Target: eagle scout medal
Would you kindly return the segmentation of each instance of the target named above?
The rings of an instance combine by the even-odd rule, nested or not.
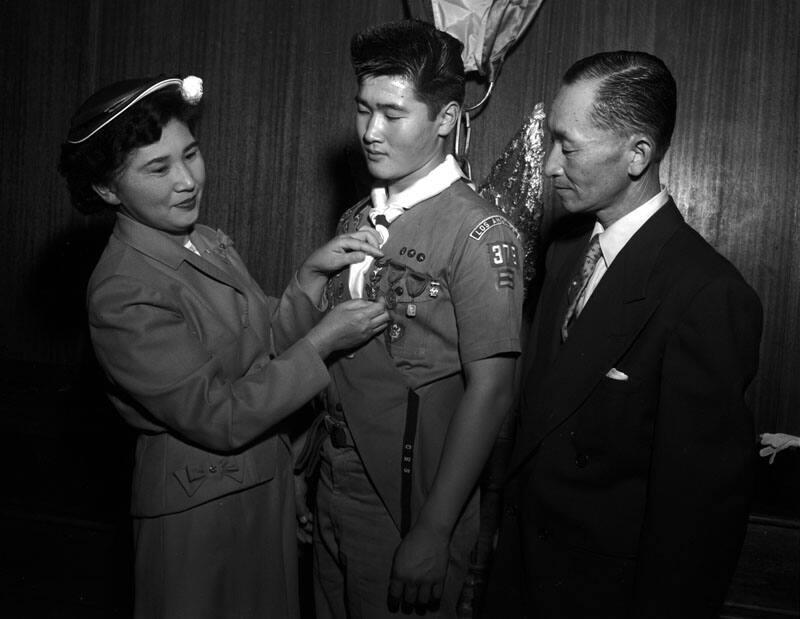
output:
[[[386,277],[388,284],[388,289],[384,298],[388,309],[394,309],[397,304],[397,299],[398,295],[402,295],[402,288],[395,285],[402,277],[405,272],[405,267],[396,264],[390,261],[384,261],[386,268]]]
[[[405,267],[396,264],[390,261],[388,264],[387,279],[390,287],[394,287],[397,282],[402,278],[406,271]]]
[[[382,272],[385,268],[386,264],[385,262],[376,262],[373,266],[370,272],[369,279],[365,286],[365,295],[368,300],[373,301],[377,299]]]
[[[406,308],[406,316],[412,318],[417,315],[417,307],[415,301],[416,297],[417,297],[424,292],[428,285],[428,281],[426,277],[411,271],[409,271],[406,276],[405,282],[406,290],[411,299]]]
[[[368,282],[365,287],[365,296],[367,300],[371,301],[375,301],[377,298],[377,293],[378,289],[376,285],[372,282]]]
[[[334,279],[329,279],[325,287],[325,297],[327,301],[328,306],[332,309],[336,305],[335,284]]]
[[[440,290],[440,283],[435,280],[431,280],[429,287],[429,291],[428,293],[430,298],[437,298],[439,294]]]

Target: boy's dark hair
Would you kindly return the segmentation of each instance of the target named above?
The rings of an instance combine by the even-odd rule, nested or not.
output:
[[[402,76],[412,84],[417,98],[428,106],[432,119],[449,101],[456,101],[459,105],[463,104],[465,93],[465,75],[461,52],[463,47],[462,43],[450,35],[435,28],[432,24],[417,20],[404,20],[375,26],[353,36],[351,43],[351,59],[359,84],[366,78],[382,76]]]
[[[188,104],[182,97],[178,88],[165,88],[150,95],[135,104],[87,140],[77,144],[66,142],[62,143],[58,171],[66,179],[72,203],[83,214],[95,213],[110,206],[93,190],[93,185],[108,185],[125,163],[130,152],[136,148],[148,145],[160,140],[163,127],[172,119],[180,120],[194,133],[201,106]]]
[[[601,52],[580,60],[567,69],[562,81],[567,85],[583,80],[600,79],[596,92],[592,118],[597,126],[622,134],[633,131],[648,134],[654,141],[656,147],[654,153],[655,161],[660,161],[669,147],[676,119],[677,97],[675,80],[663,61],[649,53],[632,51]]]

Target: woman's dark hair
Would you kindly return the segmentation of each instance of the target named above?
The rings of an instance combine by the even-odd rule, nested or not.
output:
[[[73,205],[84,214],[95,213],[110,206],[93,190],[93,185],[108,185],[124,165],[130,152],[136,148],[149,145],[160,140],[163,127],[173,119],[181,121],[194,133],[201,106],[187,103],[176,87],[159,90],[139,101],[87,140],[77,144],[66,142],[62,144],[58,170],[66,180]]]
[[[463,44],[452,36],[437,29],[431,24],[417,20],[404,20],[375,26],[353,36],[351,43],[351,59],[359,84],[366,78],[382,76],[402,76],[412,84],[417,98],[427,105],[432,119],[450,100],[462,105],[465,94],[465,74],[461,53]]]

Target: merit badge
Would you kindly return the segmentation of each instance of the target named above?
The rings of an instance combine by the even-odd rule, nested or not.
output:
[[[394,322],[390,326],[388,330],[388,335],[391,342],[393,343],[401,339],[404,333],[404,327],[400,323]]]
[[[429,297],[434,298],[438,297],[440,290],[440,284],[438,281],[432,280],[429,286]]]

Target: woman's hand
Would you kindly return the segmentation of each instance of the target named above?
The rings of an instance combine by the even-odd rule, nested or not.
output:
[[[360,262],[368,255],[379,259],[383,254],[380,250],[380,236],[375,230],[363,228],[357,231],[340,235],[336,237],[312,253],[298,270],[298,280],[302,286],[311,285],[313,279],[323,275],[326,279],[329,274],[338,271],[354,263]]]
[[[314,346],[323,359],[335,351],[355,348],[385,329],[390,319],[383,300],[373,302],[362,299],[348,300],[336,305],[331,311],[327,313],[317,325],[310,330],[306,337]]]

